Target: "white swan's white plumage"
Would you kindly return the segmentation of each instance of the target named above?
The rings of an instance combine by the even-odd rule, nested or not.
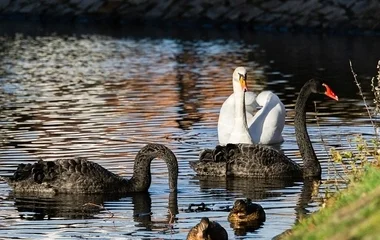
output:
[[[222,106],[221,111],[219,115],[218,126],[218,134],[219,142],[223,145],[229,143],[246,143],[251,144],[252,140],[247,130],[247,121],[245,111],[243,114],[245,102],[245,96],[244,92],[247,90],[246,83],[246,77],[247,75],[245,67],[239,67],[235,69],[232,77],[233,91],[234,93],[226,100]],[[247,102],[254,102],[255,95],[250,95],[249,99],[247,99]]]
[[[253,117],[250,121],[247,117],[250,135],[254,143],[269,144],[274,144],[283,142],[282,132],[285,124],[286,110],[283,104],[276,94],[270,91],[263,91],[257,96],[256,101],[258,105],[262,107]]]
[[[261,93],[256,98],[256,94],[252,92],[247,92],[243,93],[247,90],[246,85],[246,69],[243,67],[239,67],[234,70],[232,81],[234,93],[230,95],[228,99],[223,104],[220,111],[218,123],[218,139],[220,144],[224,145],[228,143],[246,143],[250,144],[254,143],[271,144],[279,143],[283,142],[282,133],[285,121],[285,116],[286,114],[284,106],[278,97],[273,93],[269,91],[265,91]],[[254,116],[253,113],[259,104],[262,107]],[[243,109],[244,104],[246,108],[245,115]],[[244,128],[244,123],[248,127]],[[244,79],[244,88],[242,82]],[[249,132],[247,132],[247,128],[249,127]]]
[[[234,126],[235,118],[234,114],[235,110],[235,96],[233,92],[223,104],[220,111],[218,122],[218,134],[219,144],[223,145],[227,144]],[[245,96],[246,112],[247,121],[250,122],[252,121],[254,116],[253,114],[256,110],[258,106],[256,102],[256,94],[252,92],[246,92]]]

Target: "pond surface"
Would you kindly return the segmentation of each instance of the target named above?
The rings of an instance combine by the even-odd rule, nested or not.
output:
[[[323,180],[334,179],[344,174],[341,166],[332,164],[328,156],[329,147],[349,148],[348,140],[358,133],[371,137],[374,131],[350,71],[348,62],[351,58],[366,97],[371,100],[370,80],[376,73],[376,64],[380,54],[380,46],[376,37],[314,35],[304,34],[254,33],[249,31],[176,29],[99,29],[74,27],[61,29],[24,23],[22,26],[5,28],[0,33],[0,175],[9,176],[19,163],[30,163],[40,159],[52,160],[77,156],[85,157],[122,176],[130,177],[132,173],[134,156],[147,142],[162,143],[171,148],[179,160],[179,194],[169,194],[166,164],[157,158],[152,164],[153,179],[149,193],[118,196],[107,195],[39,197],[14,195],[6,183],[0,181],[0,238],[53,239],[185,239],[189,229],[206,216],[225,227],[231,239],[270,239],[288,229],[300,218],[317,210],[326,191],[334,191],[329,184],[316,185],[312,183],[249,179],[198,178],[189,166],[189,161],[197,160],[199,152],[205,148],[213,148],[217,143],[217,123],[219,108],[232,91],[231,76],[235,66],[245,66],[248,70],[248,87],[253,91],[272,90],[282,99],[287,109],[287,122],[283,133],[285,141],[281,146],[285,153],[297,162],[302,163],[295,140],[293,122],[295,100],[298,92],[305,81],[312,77],[326,80],[340,99],[338,103],[322,96],[315,98],[318,114],[318,123],[313,102],[309,104],[308,129],[323,170]],[[228,221],[226,207],[231,207],[235,199],[247,197],[263,206],[267,216],[267,221],[256,229],[233,230]],[[193,212],[186,211],[190,204],[203,203],[215,211]],[[337,188],[345,188],[343,183]]]

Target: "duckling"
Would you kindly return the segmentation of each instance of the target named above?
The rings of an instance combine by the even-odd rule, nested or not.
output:
[[[218,223],[214,221],[210,221],[208,217],[203,217],[199,223],[190,230],[187,236],[187,240],[228,240],[228,235],[226,230]]]
[[[265,212],[260,204],[252,203],[251,199],[247,198],[246,200],[240,199],[235,201],[234,205],[228,217],[228,221],[230,222],[239,223],[256,221],[259,222],[263,222],[267,219],[266,218]]]

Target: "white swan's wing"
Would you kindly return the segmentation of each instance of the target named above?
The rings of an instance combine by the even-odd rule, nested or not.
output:
[[[218,122],[218,139],[220,144],[223,145],[227,144],[231,134],[234,125],[235,111],[235,103],[234,94],[231,94],[225,101],[221,107]],[[257,106],[256,99],[256,94],[252,92],[246,92],[245,95],[247,122],[253,118],[253,113],[256,109],[258,105]]]
[[[274,144],[283,142],[282,132],[285,124],[286,111],[284,106],[280,99],[274,94],[270,92],[271,96],[266,97],[266,101],[264,105],[254,116],[251,120],[247,120],[251,137],[255,143],[268,144]],[[260,101],[262,99],[258,99],[259,103]]]

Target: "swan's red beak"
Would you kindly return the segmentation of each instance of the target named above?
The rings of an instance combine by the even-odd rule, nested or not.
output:
[[[322,85],[326,88],[325,95],[337,101],[338,101],[338,97],[331,89],[328,85],[323,83]]]
[[[243,91],[246,92],[248,91],[247,87],[246,78],[245,76],[241,75],[240,74],[239,80]]]

